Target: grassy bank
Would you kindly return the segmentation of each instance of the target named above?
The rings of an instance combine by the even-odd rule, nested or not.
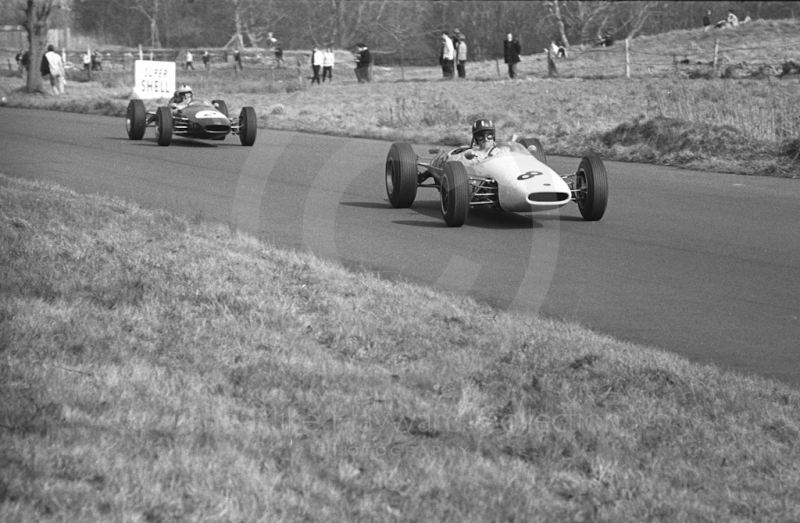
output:
[[[202,98],[223,98],[232,110],[248,104],[256,108],[261,127],[412,142],[459,144],[468,141],[469,124],[478,117],[492,117],[502,133],[540,137],[548,153],[578,156],[594,151],[607,159],[648,162],[704,170],[800,178],[800,92],[797,75],[777,76],[782,62],[800,48],[797,36],[800,21],[757,21],[730,31],[682,31],[632,40],[633,75],[626,79],[623,44],[604,50],[573,48],[568,60],[558,60],[559,78],[548,78],[544,53],[522,57],[520,80],[507,80],[503,64],[491,61],[468,64],[468,81],[443,81],[438,67],[376,68],[374,84],[356,84],[349,63],[339,63],[332,84],[310,86],[307,65],[276,70],[255,64],[236,76],[231,68],[215,67],[210,73],[178,71],[178,81],[189,83]],[[0,78],[0,91],[6,93],[10,105],[122,116],[130,96],[131,75],[118,70],[105,71],[88,82],[79,71],[71,72],[67,96],[62,98],[21,92],[22,81],[6,71]],[[714,42],[721,42],[717,69],[712,68]]]
[[[298,253],[273,248],[226,227],[191,222],[167,213],[146,211],[127,203],[0,176],[0,518],[4,521],[669,521],[795,521],[800,519],[800,394],[782,384],[690,364],[676,356],[615,341],[572,325],[500,312],[469,300],[352,272]]]

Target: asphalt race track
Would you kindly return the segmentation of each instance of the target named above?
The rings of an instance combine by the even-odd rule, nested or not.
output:
[[[165,208],[190,217],[231,223],[278,245],[300,248],[351,266],[470,295],[503,308],[515,308],[573,321],[624,340],[668,349],[698,362],[710,362],[739,371],[777,378],[798,387],[800,383],[800,181],[694,172],[646,165],[608,162],[610,197],[608,211],[601,222],[583,222],[575,204],[547,214],[519,215],[474,209],[462,229],[446,228],[440,214],[436,190],[422,188],[412,209],[392,210],[385,194],[383,173],[389,142],[260,130],[254,148],[241,147],[236,136],[221,142],[199,142],[175,138],[170,147],[157,147],[152,128],[139,143],[127,140],[123,119],[66,113],[0,108],[0,172],[13,176],[52,180],[83,193],[114,194],[149,208]],[[579,158],[548,157],[550,165],[563,174],[575,171]],[[417,153],[426,156],[428,147],[415,145]]]

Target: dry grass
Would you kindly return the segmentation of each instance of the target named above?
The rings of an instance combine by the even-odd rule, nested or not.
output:
[[[188,82],[205,98],[223,97],[231,108],[253,105],[264,127],[400,141],[454,144],[466,142],[469,125],[477,117],[492,117],[503,133],[538,136],[549,153],[577,156],[593,151],[608,159],[651,162],[705,170],[793,177],[800,177],[800,96],[797,74],[778,78],[781,63],[795,56],[800,44],[797,21],[757,21],[733,30],[683,31],[634,39],[631,45],[632,78],[624,79],[625,57],[623,42],[607,49],[573,48],[567,60],[558,60],[559,78],[547,78],[545,56],[541,53],[523,57],[518,81],[508,81],[502,62],[468,63],[468,81],[444,81],[436,67],[375,68],[375,83],[357,85],[349,63],[341,55],[333,84],[310,85],[307,65],[278,69],[255,65],[236,76],[230,68],[213,68],[212,73],[179,71],[179,82]],[[10,105],[122,115],[130,95],[127,81],[119,70],[107,71],[93,82],[81,82],[81,73],[70,73],[69,95],[62,99],[20,92],[21,81],[10,76],[0,77],[0,90],[8,93]],[[718,69],[712,69],[714,44],[719,39]],[[675,142],[686,145],[676,151]]]
[[[0,177],[0,519],[4,521],[534,521],[794,521],[800,518],[799,393],[778,383],[693,365],[676,356],[615,341],[568,324],[505,313],[459,298],[343,269],[295,252],[275,249],[225,227],[191,223],[167,213],[145,211],[119,200],[79,195],[56,187]]]

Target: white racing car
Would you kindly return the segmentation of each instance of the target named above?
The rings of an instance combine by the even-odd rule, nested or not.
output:
[[[385,181],[388,198],[393,208],[408,208],[414,203],[418,187],[434,188],[439,190],[442,214],[447,226],[460,227],[465,223],[470,207],[484,206],[508,212],[523,213],[552,210],[575,201],[585,221],[596,221],[601,219],[606,209],[608,193],[606,170],[601,159],[591,154],[583,157],[575,174],[561,176],[548,167],[544,150],[539,140],[534,138],[520,139],[513,138],[499,143],[484,157],[477,155],[471,146],[462,146],[449,151],[430,149],[431,158],[419,158],[409,143],[393,143],[388,154],[385,167]]]

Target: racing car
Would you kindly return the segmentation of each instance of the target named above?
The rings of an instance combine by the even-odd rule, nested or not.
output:
[[[126,113],[126,129],[130,140],[142,140],[146,127],[155,127],[156,142],[161,146],[168,146],[174,135],[200,139],[222,140],[229,134],[238,135],[242,145],[251,147],[255,142],[257,131],[257,122],[255,110],[251,107],[243,107],[238,117],[229,118],[226,104],[223,100],[203,101],[193,101],[183,108],[179,115],[174,116],[169,106],[161,106],[151,111],[146,109],[143,100],[133,98],[129,103]]]
[[[385,168],[386,192],[393,208],[408,208],[413,204],[419,187],[439,190],[442,216],[448,227],[461,227],[465,222],[471,207],[484,206],[502,211],[520,213],[553,210],[572,202],[576,203],[585,221],[596,221],[601,219],[606,210],[608,194],[607,174],[602,160],[593,153],[583,157],[576,172],[570,175],[559,175],[548,166],[545,151],[537,138],[519,138],[515,136],[509,141],[498,142],[497,148],[481,159],[470,146],[463,146],[447,151],[436,148],[429,149],[430,158],[420,158],[409,143],[394,143],[388,152]]]

